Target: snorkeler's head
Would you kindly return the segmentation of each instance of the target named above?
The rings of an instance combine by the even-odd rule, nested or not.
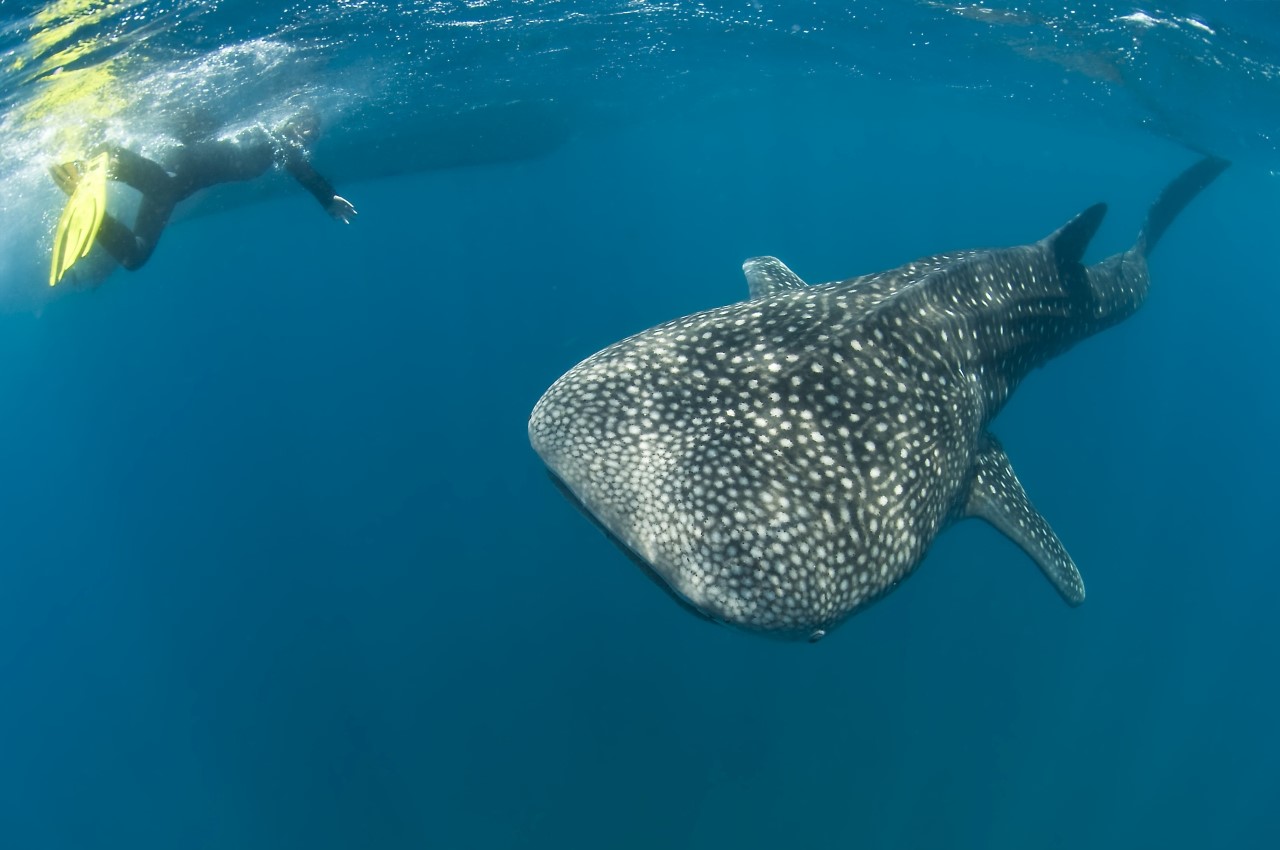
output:
[[[306,106],[297,111],[280,125],[280,133],[288,139],[304,146],[312,146],[318,138],[321,126],[319,113],[312,107]]]

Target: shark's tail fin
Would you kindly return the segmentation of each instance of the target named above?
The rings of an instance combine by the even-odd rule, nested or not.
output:
[[[1169,183],[1149,211],[1146,222],[1133,249],[1137,253],[1143,256],[1149,255],[1172,222],[1191,201],[1205,188],[1209,185],[1230,165],[1229,161],[1213,156],[1206,156]]]

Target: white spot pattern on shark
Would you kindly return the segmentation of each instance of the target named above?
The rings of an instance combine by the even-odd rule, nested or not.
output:
[[[749,300],[680,318],[614,344],[583,361],[555,382],[535,406],[529,424],[530,442],[565,489],[626,550],[683,602],[705,617],[754,631],[813,640],[895,587],[918,566],[935,537],[951,523],[970,516],[986,520],[1021,546],[1070,605],[1084,601],[1084,583],[1061,542],[1027,498],[1001,446],[986,427],[1029,371],[1138,309],[1148,292],[1147,255],[1179,211],[1227,166],[1208,157],[1174,180],[1153,207],[1135,247],[1087,268],[1080,261],[1106,210],[1097,204],[1037,243],[1012,248],[939,254],[887,271],[811,287],[774,257],[746,261]]]

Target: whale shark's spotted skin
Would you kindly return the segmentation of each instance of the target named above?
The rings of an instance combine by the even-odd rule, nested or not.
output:
[[[1015,248],[936,255],[881,273],[810,287],[773,257],[747,261],[750,300],[671,321],[608,347],[570,370],[537,402],[528,427],[533,446],[565,488],[605,529],[680,599],[710,619],[781,636],[815,638],[899,584],[919,564],[936,535],[954,520],[983,517],[1022,546],[1069,604],[1084,601],[1084,588],[1076,567],[1047,523],[1029,503],[998,442],[985,428],[1026,373],[1085,337],[1128,316],[1143,302],[1148,286],[1146,255],[1177,212],[1227,164],[1208,158],[1167,188],[1134,248],[1086,269],[1079,261],[1106,209],[1096,205],[1039,243]]]

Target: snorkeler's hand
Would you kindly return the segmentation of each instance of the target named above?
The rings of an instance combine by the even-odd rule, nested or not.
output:
[[[358,214],[353,205],[343,197],[335,195],[330,202],[327,208],[327,212],[335,219],[347,224]]]

